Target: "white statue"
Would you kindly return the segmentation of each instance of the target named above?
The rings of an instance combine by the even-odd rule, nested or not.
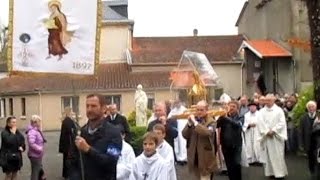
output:
[[[136,119],[136,125],[139,126],[146,126],[147,124],[147,107],[148,99],[146,93],[142,90],[142,86],[140,83],[137,87],[137,89],[135,95],[135,101]]]

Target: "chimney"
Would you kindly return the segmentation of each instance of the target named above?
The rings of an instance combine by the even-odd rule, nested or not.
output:
[[[196,29],[193,30],[193,35],[194,37],[198,36],[198,30]]]

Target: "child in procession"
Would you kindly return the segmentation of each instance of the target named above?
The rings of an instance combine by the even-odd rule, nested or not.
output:
[[[134,162],[132,167],[132,171],[130,175],[130,180],[163,180],[168,179],[168,167],[167,163],[156,150],[157,146],[159,145],[159,141],[157,136],[156,134],[152,132],[147,132],[143,137],[143,153],[136,158]]]
[[[175,162],[174,157],[174,153],[173,149],[165,139],[164,139],[166,135],[166,130],[164,125],[160,124],[156,124],[153,128],[153,132],[156,134],[157,134],[159,140],[159,144],[157,147],[157,151],[161,156],[167,163],[169,167],[168,176],[168,180],[175,180],[177,179],[176,175]]]
[[[121,128],[122,142],[122,147],[121,154],[118,160],[117,167],[117,180],[128,180],[131,172],[132,170],[132,165],[135,159],[135,154],[133,149],[132,146],[125,141],[125,133],[126,135],[124,128]]]

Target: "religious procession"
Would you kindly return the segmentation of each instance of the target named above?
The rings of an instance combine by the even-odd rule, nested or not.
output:
[[[193,0],[180,1],[166,0],[159,1],[141,0],[79,0],[75,1],[67,0],[0,0],[0,130],[1,134],[0,161],[0,179],[9,180],[221,180],[320,180],[320,89],[319,28],[320,4],[318,0],[283,0],[279,1],[257,0],[220,1],[204,0],[200,2]]]

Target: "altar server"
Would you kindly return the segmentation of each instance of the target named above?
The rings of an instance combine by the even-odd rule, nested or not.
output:
[[[159,144],[157,147],[157,151],[164,159],[168,164],[169,168],[168,176],[168,180],[177,180],[176,173],[173,148],[164,140],[166,134],[164,133],[166,132],[165,127],[161,124],[156,124],[153,128],[153,132],[157,134],[159,140]]]
[[[135,156],[134,151],[130,144],[129,144],[124,140],[125,136],[125,132],[123,128],[122,127],[122,132],[121,130],[123,140],[122,141],[122,147],[121,154],[118,160],[117,167],[117,180],[128,180],[131,172],[132,170],[132,165],[135,159]]]
[[[258,106],[259,105],[254,102],[253,101],[248,104],[249,110],[250,111],[246,113],[244,117],[244,121],[243,130],[245,134],[245,146],[247,154],[247,159],[250,164],[256,163],[260,163],[260,142],[256,139],[258,139],[259,133],[257,126],[257,123],[261,120],[261,116],[259,111],[257,110]]]
[[[143,153],[136,158],[133,164],[132,169],[129,180],[164,180],[168,179],[168,166],[167,162],[163,159],[159,153],[157,153],[156,148],[159,144],[159,142],[158,138],[156,134],[152,132],[149,132],[144,135],[143,140]]]

